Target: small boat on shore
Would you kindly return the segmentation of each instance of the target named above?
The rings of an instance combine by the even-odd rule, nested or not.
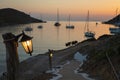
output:
[[[70,29],[74,29],[74,25],[71,25],[70,22],[70,16],[69,14],[69,18],[68,22],[69,20],[69,25],[66,25],[66,28]]]
[[[89,30],[89,11],[88,11],[86,24],[85,25],[85,30],[88,30],[86,31],[85,32],[84,34],[85,36],[86,37],[94,38],[95,34],[95,32]]]

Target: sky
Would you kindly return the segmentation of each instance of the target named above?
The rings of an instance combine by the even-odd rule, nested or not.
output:
[[[86,20],[87,13],[88,9],[90,13],[90,20],[100,20],[98,21],[108,20],[112,18],[116,15],[116,11],[118,15],[120,11],[119,9],[120,7],[120,0],[0,0],[0,9],[5,8],[13,8],[24,12],[29,14],[30,12],[30,15],[36,18],[41,18],[42,16],[42,19],[47,20],[56,20],[57,10],[58,8],[59,10],[59,14],[60,20],[67,20],[70,13],[71,17],[71,20],[75,20],[77,21],[82,20]]]

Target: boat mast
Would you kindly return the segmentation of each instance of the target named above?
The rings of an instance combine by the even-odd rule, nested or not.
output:
[[[116,17],[118,14],[118,7],[116,10]]]
[[[59,22],[59,9],[57,9],[57,22]]]
[[[87,18],[87,24],[86,22],[87,31],[89,31],[89,11],[88,9]]]
[[[69,15],[69,27],[70,25],[70,13]]]

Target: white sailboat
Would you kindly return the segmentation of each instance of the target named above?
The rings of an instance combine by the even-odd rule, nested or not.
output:
[[[66,28],[74,29],[74,25],[71,25],[70,22],[70,16],[69,14],[69,18],[68,22],[69,20],[69,25],[66,25]]]
[[[54,25],[55,26],[60,26],[61,24],[59,22],[59,10],[57,8],[57,20]]]
[[[115,34],[120,34],[120,27],[110,27],[109,29],[110,33]]]
[[[84,34],[86,36],[84,37],[89,37],[93,38],[95,35],[95,33],[94,32],[89,30],[89,12],[88,10],[87,18],[85,26],[85,30],[86,30]]]

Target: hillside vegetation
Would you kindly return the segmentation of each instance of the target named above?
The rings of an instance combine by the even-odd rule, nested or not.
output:
[[[108,56],[110,59],[112,63],[119,78],[120,78],[120,37],[119,35],[111,36],[103,35],[105,36],[101,36],[98,40],[94,41],[90,41],[88,42],[92,44],[89,44],[81,49],[80,52],[81,50],[84,54],[84,51],[87,55],[88,54],[86,62],[85,60],[84,63],[80,69],[80,70],[83,69],[83,71],[84,71],[90,74],[96,78],[98,80],[117,80],[113,70],[108,60],[106,55],[108,55]],[[86,48],[86,51],[85,50]]]

